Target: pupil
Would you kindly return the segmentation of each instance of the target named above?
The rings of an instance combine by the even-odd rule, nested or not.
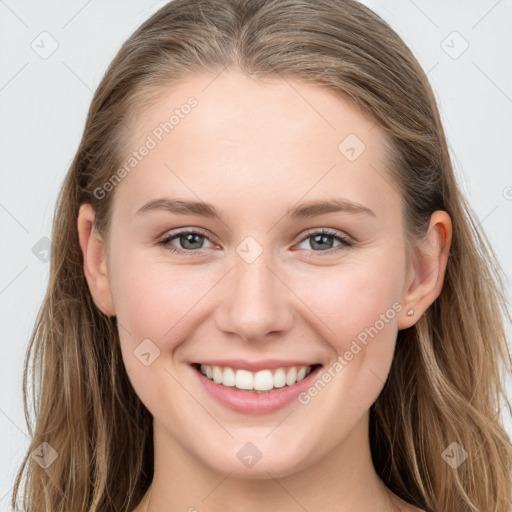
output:
[[[314,241],[312,245],[314,249],[315,244],[317,244],[317,248],[324,249],[328,246],[327,248],[331,248],[332,244],[332,239],[330,244],[325,240],[330,238],[330,235],[320,234],[321,235],[316,235],[313,237]],[[318,243],[319,239],[323,241],[324,242]]]
[[[185,241],[185,242],[184,246],[187,247],[187,244],[192,243],[190,244],[194,245],[194,243],[201,245],[200,244],[202,238],[202,235],[191,233],[190,233],[181,237],[181,242]],[[198,238],[199,240],[194,242],[194,238]],[[194,248],[198,248],[196,247],[191,247]]]

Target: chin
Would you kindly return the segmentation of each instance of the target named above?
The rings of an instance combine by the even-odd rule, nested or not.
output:
[[[206,464],[216,471],[223,474],[229,474],[231,478],[258,480],[268,479],[272,477],[285,477],[295,473],[307,466],[307,464],[297,451],[294,453],[285,453],[274,450],[269,454],[265,454],[265,450],[258,451],[256,447],[250,443],[246,443],[242,448],[235,451],[231,457],[227,456],[227,452],[223,452],[222,459],[211,460],[210,457],[203,459]]]

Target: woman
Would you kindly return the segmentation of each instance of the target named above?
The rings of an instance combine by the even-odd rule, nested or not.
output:
[[[163,7],[138,29],[122,47],[94,95],[81,143],[62,188],[55,216],[50,284],[29,348],[41,371],[38,415],[33,440],[16,481],[13,502],[28,461],[25,510],[84,511],[243,510],[408,511],[509,511],[512,504],[511,475],[512,447],[498,414],[504,392],[502,371],[511,365],[504,329],[503,285],[494,255],[456,183],[435,99],[423,70],[398,35],[372,11],[351,0],[177,0]]]

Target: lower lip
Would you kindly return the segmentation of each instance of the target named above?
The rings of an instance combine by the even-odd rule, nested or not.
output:
[[[288,405],[297,399],[298,395],[307,389],[313,380],[323,367],[319,366],[303,379],[291,386],[286,385],[281,388],[277,388],[267,393],[259,393],[240,390],[234,387],[229,387],[213,382],[193,367],[195,373],[204,387],[218,403],[234,411],[246,414],[262,414],[274,412]]]

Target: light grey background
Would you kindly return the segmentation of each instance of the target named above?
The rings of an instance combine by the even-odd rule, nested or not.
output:
[[[31,248],[40,242],[40,258],[44,253],[44,237],[50,237],[52,218],[57,192],[78,145],[92,94],[108,65],[122,43],[142,21],[166,2],[131,0],[103,2],[96,0],[55,1],[51,2],[0,0],[0,153],[1,157],[0,218],[2,249],[0,256],[0,512],[9,510],[10,493],[19,463],[29,441],[23,413],[21,385],[23,364],[28,341],[48,278],[49,264],[36,257]],[[387,20],[411,48],[428,75],[437,97],[459,180],[494,248],[508,278],[508,294],[510,306],[510,278],[512,274],[512,67],[512,0],[433,1],[419,0],[367,0],[363,2]],[[505,415],[508,430],[512,433],[512,421]],[[49,56],[44,54],[58,44],[57,49]]]

